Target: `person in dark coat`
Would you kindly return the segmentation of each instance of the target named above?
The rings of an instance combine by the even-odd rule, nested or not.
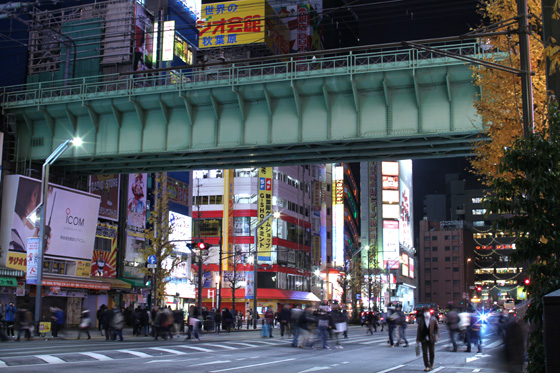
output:
[[[216,310],[214,314],[214,321],[216,330],[216,334],[219,334],[220,332],[222,317],[221,312],[220,314],[219,310]]]
[[[106,308],[105,304],[102,304],[97,311],[96,316],[98,324],[98,330],[103,337],[103,330],[102,321],[103,313],[107,307]]]
[[[101,322],[102,328],[105,334],[105,340],[110,340],[111,334],[111,322],[113,314],[111,310],[107,308],[105,308],[102,313],[101,318]]]
[[[435,356],[435,344],[439,337],[439,324],[435,316],[431,314],[429,308],[424,308],[419,314],[418,322],[417,337],[416,342],[421,343],[423,359],[425,367],[424,371],[429,371],[433,369],[433,367]]]
[[[280,330],[282,340],[283,339],[285,330],[288,334],[291,334],[291,310],[288,304],[284,304],[284,305],[279,314]]]
[[[233,322],[233,316],[229,310],[228,308],[224,308],[222,315],[223,329],[224,329],[228,332],[226,333],[230,333],[232,324]]]

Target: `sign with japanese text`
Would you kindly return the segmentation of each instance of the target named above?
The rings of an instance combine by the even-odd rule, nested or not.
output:
[[[117,231],[117,226],[104,223],[98,223],[96,233],[96,237],[92,260],[87,276],[104,277],[116,277]]]
[[[146,212],[147,180],[147,174],[138,173],[128,175],[128,192],[127,215],[127,235],[133,237],[138,240],[143,241],[144,239],[144,232],[146,225]],[[127,260],[131,260],[127,256]]]
[[[27,266],[26,261],[26,254],[24,253],[12,252],[8,252],[8,256],[6,264],[6,267],[20,270],[25,271]]]
[[[106,174],[104,175],[91,175],[90,180],[89,189],[90,193],[100,196],[101,198],[99,210],[99,217],[110,220],[118,221],[119,217],[119,212],[118,208],[119,204],[120,174]]]
[[[234,170],[230,169],[226,169],[224,172],[224,189],[223,208],[224,214],[222,230],[227,233],[223,237],[223,245],[226,257],[232,257],[233,251],[233,243],[234,237],[233,233],[234,211],[234,199],[235,195],[234,190]],[[229,268],[230,261],[223,261],[223,270],[228,270]]]
[[[266,0],[243,0],[241,1],[205,4],[201,8],[201,19],[196,23],[199,30],[199,48],[205,48],[229,46],[265,42],[265,8]]]
[[[83,277],[88,277],[90,276],[91,268],[91,262],[89,261],[82,260],[78,260],[76,264],[76,276]]]
[[[163,44],[162,57],[162,61],[172,61],[174,57],[175,28],[175,21],[174,20],[170,21],[165,21],[163,28],[163,39],[162,46]]]
[[[39,237],[31,237],[33,238],[28,238],[27,243],[27,269],[26,284],[37,284],[37,273],[39,262],[38,254],[39,244]]]
[[[264,220],[268,215],[272,213],[272,167],[259,167],[259,174],[258,207],[258,221],[260,222]],[[272,237],[272,220],[270,219],[259,228],[257,237],[258,239],[258,254],[259,260],[267,261],[271,261]]]

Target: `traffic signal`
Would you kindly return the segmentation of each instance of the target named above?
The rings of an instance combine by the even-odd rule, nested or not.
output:
[[[477,291],[480,292],[481,292],[482,288],[479,286],[478,288],[477,286]]]
[[[152,277],[151,275],[145,275],[144,278],[144,284],[147,288],[148,287],[151,285]]]
[[[197,248],[200,250],[205,250],[209,247],[208,246],[204,241],[199,241],[197,244]]]
[[[528,278],[524,280],[524,284],[527,285],[531,284],[530,283],[530,278],[529,280]]]

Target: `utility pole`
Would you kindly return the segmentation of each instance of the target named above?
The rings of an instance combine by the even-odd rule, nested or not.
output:
[[[518,26],[520,55],[520,59],[522,94],[523,118],[523,134],[525,138],[533,131],[534,123],[533,101],[532,86],[531,69],[530,46],[529,41],[530,29],[528,19],[528,15],[527,0],[517,0],[518,20]]]
[[[223,233],[222,226],[220,223],[220,230],[219,251],[219,275],[217,292],[218,292],[217,305],[217,309],[220,313],[221,311],[222,296],[223,270],[223,251],[222,238]]]

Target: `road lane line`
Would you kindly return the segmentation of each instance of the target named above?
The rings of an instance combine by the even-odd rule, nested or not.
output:
[[[153,356],[139,351],[131,350],[118,350],[116,351],[126,353],[142,358],[153,357]]]
[[[104,361],[106,361],[113,360],[113,359],[105,355],[100,354],[93,352],[80,352],[79,354],[91,357],[97,360]]]
[[[34,355],[35,357],[40,359],[48,363],[49,364],[56,364],[65,363],[67,362],[57,357],[50,355]]]
[[[176,348],[183,348],[195,350],[203,352],[214,352],[214,350],[209,349],[201,347],[194,346],[180,345],[178,346],[173,346]]]
[[[289,358],[291,359],[287,359],[269,362],[256,364],[244,366],[239,367],[229,368],[218,370],[210,371],[210,373],[216,373],[221,372],[234,370],[245,369],[260,366],[275,364],[288,361],[292,361],[296,359],[294,358]]]
[[[434,373],[440,371],[444,369],[446,367],[440,366],[442,367],[439,367],[434,370],[431,371],[434,372]]]
[[[231,361],[232,360],[228,360],[224,361],[215,361],[202,363],[196,364],[190,364],[190,366],[202,366],[206,365],[219,364],[230,363]]]
[[[405,365],[399,365],[382,371],[376,372],[379,373],[384,373],[393,371],[399,369],[403,367],[405,367]]]
[[[160,347],[150,347],[150,349],[155,350],[166,352],[177,355],[183,355],[187,353],[171,349]]]

